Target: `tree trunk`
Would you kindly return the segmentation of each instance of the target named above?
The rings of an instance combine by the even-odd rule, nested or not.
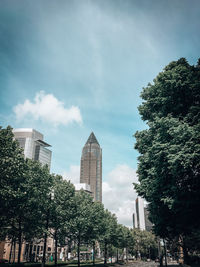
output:
[[[167,267],[167,257],[166,244],[165,240],[163,239],[164,246],[164,250],[165,262],[165,266]]]
[[[32,254],[33,242],[31,241],[29,248],[29,262],[32,262]]]
[[[21,220],[19,220],[19,227],[18,242],[19,247],[18,250],[18,264],[20,264],[21,251],[22,241],[22,235],[21,224]]]
[[[117,264],[119,261],[119,252],[117,247]]]
[[[93,267],[95,264],[95,241],[93,241]]]
[[[58,244],[57,235],[57,231],[56,229],[54,237],[55,239],[55,266],[57,266],[57,250]]]
[[[107,264],[107,243],[105,240],[104,246],[105,244],[104,249],[104,264]]]
[[[13,246],[13,239],[12,239],[10,252],[9,255],[9,265],[11,263],[11,259]]]
[[[164,266],[163,265],[163,254],[161,252],[159,260],[160,262],[160,267]]]
[[[46,254],[47,240],[48,236],[47,234],[49,227],[49,208],[47,211],[46,224],[46,228],[45,226],[46,231],[44,235],[44,241],[43,252],[42,263],[42,267],[44,267],[46,262]]]
[[[188,251],[183,241],[183,250],[184,260],[184,264],[190,264],[189,259]]]
[[[15,263],[15,259],[16,249],[16,240],[14,240],[14,246],[13,259],[13,263]]]
[[[77,249],[78,259],[78,267],[80,267],[80,234],[79,232],[78,239],[78,245]]]
[[[46,262],[46,254],[47,240],[47,233],[45,233],[44,238],[43,254],[42,259],[42,267],[44,267]]]

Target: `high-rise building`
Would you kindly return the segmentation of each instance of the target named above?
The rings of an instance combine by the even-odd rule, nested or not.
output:
[[[47,164],[50,169],[51,161],[51,156],[52,152],[46,147],[50,147],[50,145],[43,141],[43,135],[39,132],[31,128],[21,128],[17,129],[13,130],[14,137],[19,143],[20,147],[22,147],[24,151],[25,158],[27,158],[40,161],[43,165]]]
[[[144,209],[144,200],[140,197],[139,196],[136,200],[136,212],[137,228],[139,228],[141,230],[145,230],[145,224]]]
[[[80,183],[84,183],[90,185],[90,189],[92,193],[92,195],[95,201],[99,201],[102,202],[102,150],[93,132],[92,132],[82,150],[81,162],[80,175]]]
[[[136,211],[134,215],[133,213],[133,227],[142,230],[151,231],[153,226],[151,222],[149,221],[148,216],[149,215],[148,204],[145,208],[144,203],[144,199],[140,197],[139,196],[136,200],[135,204],[135,209]]]

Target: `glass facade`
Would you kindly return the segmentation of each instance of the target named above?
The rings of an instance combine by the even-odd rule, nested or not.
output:
[[[94,134],[92,132],[88,140],[83,148],[82,153],[81,161],[80,174],[80,183],[85,183],[90,185],[91,190],[94,200],[102,202],[102,150]]]
[[[50,169],[51,161],[51,155],[52,153],[49,149],[45,148],[51,145],[49,145],[43,141],[43,135],[37,131],[33,129],[27,129],[14,129],[13,131],[15,139],[18,140],[20,147],[24,149],[24,154],[25,158],[29,158],[33,160],[37,160],[41,162],[42,166],[47,164]]]

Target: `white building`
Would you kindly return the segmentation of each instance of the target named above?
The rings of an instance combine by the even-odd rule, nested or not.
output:
[[[43,141],[43,135],[39,132],[31,128],[18,128],[20,129],[15,129],[13,130],[14,138],[18,141],[21,148],[23,148],[25,157],[33,160],[37,160],[41,162],[43,166],[44,165],[47,164],[50,169],[51,162],[51,158],[52,152],[46,147],[50,147],[50,145]]]
[[[152,231],[153,224],[150,222],[148,217],[149,213],[147,202],[145,205],[144,203],[144,199],[140,197],[139,197],[136,199],[135,212],[133,215],[133,228],[137,228],[141,230]]]
[[[135,227],[140,229],[141,230],[145,230],[145,222],[144,207],[144,200],[140,197],[139,196],[136,200],[136,210],[135,223]]]

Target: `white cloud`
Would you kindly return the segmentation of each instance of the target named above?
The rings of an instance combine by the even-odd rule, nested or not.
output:
[[[63,176],[64,179],[72,181],[70,182],[74,184],[81,182],[80,181],[80,166],[76,165],[71,165],[69,171],[64,172],[62,176]]]
[[[59,125],[60,124],[66,125],[72,122],[75,122],[80,124],[82,123],[82,119],[80,111],[78,107],[74,106],[72,106],[68,109],[64,108],[64,103],[60,101],[52,94],[46,94],[42,91],[41,91],[36,94],[36,95],[33,102],[32,102],[28,99],[26,99],[24,103],[16,105],[13,109],[16,115],[17,120],[21,120],[30,115],[32,119],[37,120],[42,119],[40,120],[46,121],[53,124],[55,126]]]
[[[117,165],[116,168],[111,171],[108,175],[107,181],[103,182],[102,188],[103,194],[103,202],[106,208],[117,215],[119,223],[123,224],[127,226],[132,227],[133,223],[132,218],[133,213],[135,204],[135,200],[138,194],[134,191],[132,182],[138,182],[136,171],[124,163],[123,165]]]

